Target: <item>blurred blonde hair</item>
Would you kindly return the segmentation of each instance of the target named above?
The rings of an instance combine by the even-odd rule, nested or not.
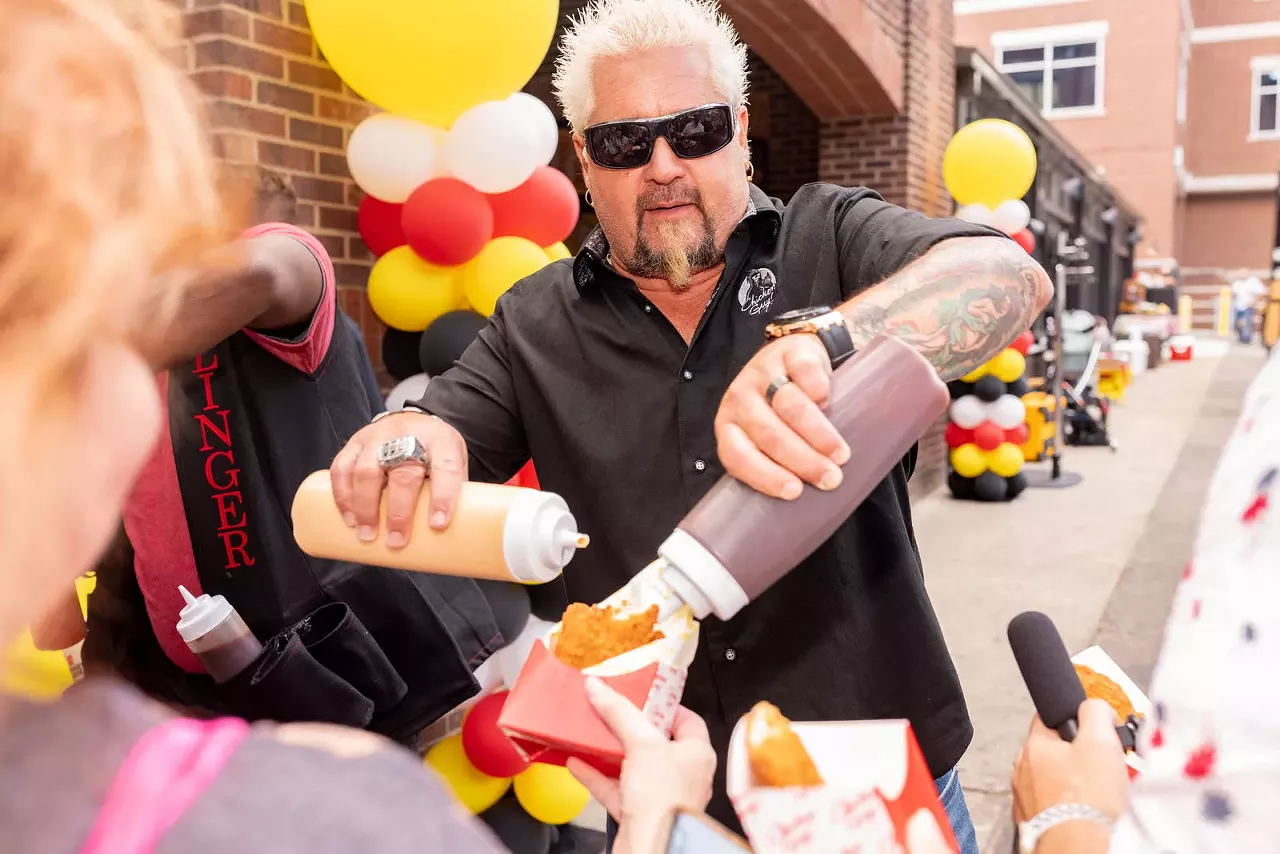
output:
[[[143,310],[155,307],[154,278],[227,234],[215,167],[198,109],[199,99],[184,76],[170,65],[159,49],[176,44],[175,9],[156,0],[5,0],[0,26],[0,394],[12,425],[27,423],[38,398],[42,416],[65,402],[87,349],[95,343],[132,335]]]
[[[34,526],[54,521],[33,519],[26,508],[77,484],[49,484],[48,454],[111,453],[85,434],[80,448],[66,449],[67,439],[76,437],[78,396],[94,346],[111,342],[139,343],[141,325],[161,326],[180,293],[162,295],[156,281],[166,272],[186,265],[230,235],[216,167],[199,113],[199,96],[161,51],[178,44],[175,8],[156,0],[5,0],[0,15],[0,448],[6,456],[0,489],[0,563],[17,562],[9,550]],[[35,566],[0,565],[5,574],[39,570]],[[66,534],[51,524],[43,535],[53,539]],[[11,614],[23,603],[8,602]]]

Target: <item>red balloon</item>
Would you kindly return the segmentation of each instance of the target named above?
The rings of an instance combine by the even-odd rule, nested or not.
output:
[[[403,206],[402,225],[407,242],[424,261],[441,266],[456,266],[471,260],[494,236],[494,214],[485,195],[462,181],[452,178],[440,178],[425,182],[413,192]]]
[[[494,213],[494,237],[517,236],[526,238],[544,247],[563,241],[570,236],[579,218],[580,206],[578,194],[571,180],[561,172],[549,166],[542,166],[523,184],[511,191],[488,197]]]
[[[1011,235],[1012,239],[1016,242],[1029,254],[1034,252],[1036,243],[1034,233],[1029,229],[1024,229]]]
[[[947,445],[953,449],[974,442],[974,437],[973,430],[963,428],[951,421],[947,426],[944,437]]]
[[[992,451],[1005,441],[1005,431],[992,422],[988,421],[981,424],[973,430],[974,443],[984,451]]]
[[[1027,443],[1029,436],[1029,431],[1026,424],[1022,424],[1014,428],[1005,432],[1005,441],[1020,447]]]
[[[403,205],[390,203],[366,195],[359,207],[357,221],[358,230],[365,244],[374,255],[379,257],[407,243],[401,222]]]
[[[1035,343],[1035,334],[1030,330],[1026,330],[1008,346],[1022,355],[1025,356],[1029,349]]]
[[[467,757],[477,770],[492,777],[505,778],[513,777],[527,769],[530,763],[520,753],[513,742],[499,727],[497,723],[509,692],[503,691],[485,697],[469,710],[463,722],[461,733],[462,745]]]

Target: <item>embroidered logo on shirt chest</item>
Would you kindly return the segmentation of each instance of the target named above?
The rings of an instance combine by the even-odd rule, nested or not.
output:
[[[777,281],[773,272],[766,268],[758,268],[748,272],[744,278],[738,293],[738,301],[742,310],[748,314],[754,316],[762,314],[770,308],[773,302],[777,286]]]

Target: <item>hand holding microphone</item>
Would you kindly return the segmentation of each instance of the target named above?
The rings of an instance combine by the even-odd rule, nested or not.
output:
[[[1121,814],[1127,801],[1128,777],[1120,729],[1132,735],[1128,728],[1115,726],[1115,711],[1102,700],[1088,700],[1057,629],[1046,615],[1029,611],[1016,617],[1008,627],[1009,642],[1038,713],[1013,772],[1014,811],[1023,852],[1046,854],[1051,851],[1105,852],[1110,838],[1110,824]],[[1043,845],[1036,848],[1042,834],[1061,826]]]

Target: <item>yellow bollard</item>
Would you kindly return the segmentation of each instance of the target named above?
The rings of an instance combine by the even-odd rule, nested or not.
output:
[[[1193,328],[1193,311],[1194,301],[1192,297],[1188,295],[1180,295],[1178,301],[1178,312],[1180,331],[1184,334],[1188,334],[1192,332]]]
[[[1230,337],[1233,331],[1232,326],[1233,317],[1231,293],[1230,288],[1222,288],[1219,293],[1216,316],[1217,323],[1216,334],[1222,337]]]

